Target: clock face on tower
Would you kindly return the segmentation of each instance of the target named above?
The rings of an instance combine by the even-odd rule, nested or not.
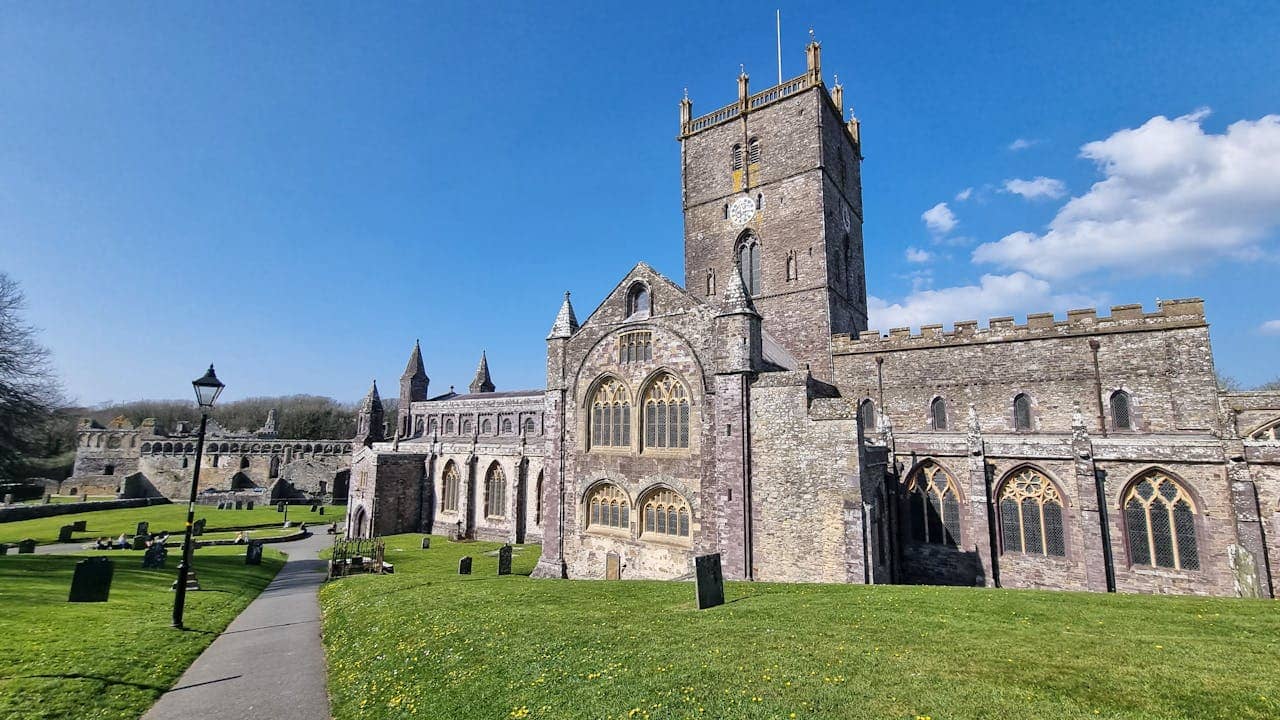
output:
[[[732,202],[729,208],[729,220],[736,226],[741,227],[750,221],[754,216],[756,212],[754,201],[750,197],[742,196]]]

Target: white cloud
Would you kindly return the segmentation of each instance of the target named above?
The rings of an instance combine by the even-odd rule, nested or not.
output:
[[[1027,149],[1041,142],[1038,140],[1022,138],[1017,138],[1007,146],[1009,151],[1019,151]]]
[[[1118,131],[1105,140],[1084,144],[1081,155],[1095,162],[1105,178],[1061,207],[1043,234],[1020,231],[974,249],[973,260],[1053,278],[1067,277],[1101,269],[1124,268],[1131,272],[1191,272],[1215,256],[1258,257],[1260,243],[1280,225],[1280,116],[1274,115],[1232,123],[1223,134],[1206,134],[1200,124],[1209,111],[1203,110],[1171,120],[1158,115],[1137,128]]]
[[[927,263],[933,259],[933,254],[927,251],[913,247],[908,247],[905,252],[906,260],[912,263]]]
[[[957,219],[945,202],[941,202],[923,213],[921,217],[930,231],[936,234],[943,235],[948,233],[958,225]]]
[[[1272,320],[1262,323],[1259,329],[1263,334],[1272,335],[1280,335],[1280,319]]]
[[[1031,180],[1015,179],[1006,180],[1003,185],[1003,191],[1009,193],[1018,195],[1028,200],[1033,200],[1043,198],[1056,199],[1066,195],[1066,186],[1062,181],[1042,176],[1038,176]]]
[[[960,202],[967,201],[972,195],[974,191],[973,187],[967,187],[961,191],[955,196],[955,200]]]
[[[976,320],[984,322],[991,317],[1036,312],[1059,312],[1073,308],[1097,306],[1099,301],[1088,296],[1055,294],[1047,281],[1035,278],[1023,271],[1006,275],[985,274],[981,278],[979,284],[937,289],[915,290],[899,303],[889,303],[872,295],[868,298],[870,327],[884,331],[896,327],[918,327],[922,324],[954,322],[958,320]]]

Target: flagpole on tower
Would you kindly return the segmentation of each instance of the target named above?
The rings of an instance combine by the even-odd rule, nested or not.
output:
[[[781,85],[783,81],[782,68],[782,60],[780,34],[780,9],[776,9],[776,26],[777,50],[778,85]]]

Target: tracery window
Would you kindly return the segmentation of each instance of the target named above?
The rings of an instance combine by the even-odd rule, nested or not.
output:
[[[759,295],[761,286],[760,251],[759,244],[753,235],[747,233],[741,241],[738,252],[738,269],[748,293],[753,296]]]
[[[591,406],[591,447],[629,447],[631,443],[631,409],[630,396],[625,387],[615,378],[606,378],[596,389],[592,397]]]
[[[1025,394],[1019,394],[1015,397],[1013,406],[1014,414],[1014,425],[1016,430],[1030,430],[1032,426],[1031,415],[1031,404],[1029,396]]]
[[[1175,480],[1159,470],[1152,470],[1137,479],[1125,494],[1123,503],[1128,544],[1132,563],[1136,565],[1148,565],[1187,570],[1199,570],[1197,542],[1195,524],[1195,505],[1189,493]]]
[[[686,538],[690,536],[691,510],[683,497],[671,490],[662,489],[648,495],[642,504],[643,514],[643,534]]]
[[[1250,440],[1261,441],[1280,441],[1280,421],[1276,421],[1252,433],[1249,438]]]
[[[1003,551],[1065,557],[1064,503],[1058,490],[1048,478],[1035,469],[1025,467],[1007,480],[998,495]]]
[[[593,489],[588,499],[588,527],[606,527],[622,529],[629,529],[630,502],[625,493],[615,485],[604,483]]]
[[[937,397],[932,400],[930,407],[930,418],[932,429],[937,430],[948,430],[948,421],[946,403],[942,397]]]
[[[646,387],[641,402],[644,409],[645,443],[646,448],[689,448],[689,438],[690,398],[685,386],[672,373],[662,373]]]
[[[931,461],[924,461],[913,471],[907,483],[909,537],[915,542],[958,547],[961,542],[961,509],[958,491],[953,478],[939,465]]]
[[[1129,393],[1123,390],[1117,390],[1111,397],[1110,402],[1113,427],[1116,429],[1132,429],[1131,399]]]
[[[857,414],[858,422],[864,434],[869,434],[875,431],[876,427],[876,416],[874,402],[870,399],[865,399],[859,404]]]
[[[498,462],[493,462],[486,473],[485,489],[486,488],[484,509],[486,517],[503,517],[506,513],[506,481],[505,474]]]
[[[650,296],[648,288],[642,282],[635,282],[628,291],[626,308],[628,317],[640,315],[645,316],[649,315],[651,310],[650,301]]]
[[[446,511],[455,511],[459,510],[460,479],[455,462],[449,461],[446,465],[442,474],[442,508]]]
[[[651,333],[647,331],[623,333],[619,337],[619,362],[623,364],[644,361],[652,360],[652,344]]]

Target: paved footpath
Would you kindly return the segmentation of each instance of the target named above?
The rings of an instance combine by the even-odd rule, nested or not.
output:
[[[320,616],[317,593],[326,573],[326,562],[317,558],[317,553],[331,545],[334,537],[321,533],[299,541],[268,545],[288,553],[288,561],[268,587],[215,640],[146,714],[142,720],[326,720],[331,717],[327,695],[325,658],[320,636]]]

